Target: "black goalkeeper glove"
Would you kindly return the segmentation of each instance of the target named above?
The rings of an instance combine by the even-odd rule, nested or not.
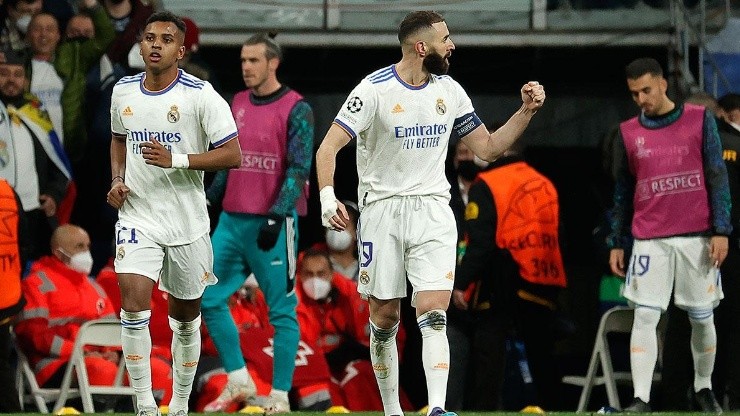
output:
[[[271,249],[275,246],[284,223],[285,217],[273,214],[269,214],[268,217],[263,224],[260,229],[257,240],[257,245],[261,250],[266,251]]]

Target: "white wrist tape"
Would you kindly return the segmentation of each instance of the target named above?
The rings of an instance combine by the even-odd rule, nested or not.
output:
[[[336,215],[338,207],[336,197],[334,193],[334,188],[331,186],[326,186],[320,190],[320,198],[321,208],[322,224],[326,227],[331,227],[331,224],[329,222],[332,216]]]
[[[171,156],[171,160],[172,168],[181,169],[188,169],[189,165],[189,161],[188,154],[174,154],[174,152]]]

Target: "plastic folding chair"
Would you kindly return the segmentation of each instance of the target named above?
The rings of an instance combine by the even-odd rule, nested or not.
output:
[[[54,413],[58,412],[65,404],[72,394],[77,390],[82,401],[84,413],[95,413],[92,395],[112,395],[131,396],[135,399],[135,392],[132,387],[123,385],[125,370],[125,362],[122,356],[113,386],[96,386],[90,385],[88,376],[84,361],[84,347],[87,345],[109,347],[121,347],[121,325],[119,320],[113,319],[100,319],[84,323],[80,328],[73,348],[73,352],[63,378],[59,395],[54,407]],[[75,374],[77,382],[77,389],[72,389],[73,374]]]
[[[48,403],[54,402],[60,397],[61,388],[41,388],[38,384],[33,370],[27,357],[20,347],[14,335],[11,330],[14,348],[17,356],[17,364],[15,378],[16,389],[17,389],[21,406],[25,411],[25,406],[30,403],[35,403],[38,410],[43,413],[49,413]],[[67,393],[70,398],[79,396],[79,389],[69,388]]]
[[[589,403],[591,393],[594,386],[599,385],[605,385],[609,406],[614,408],[621,409],[616,382],[632,382],[631,373],[627,371],[614,371],[608,339],[608,333],[631,333],[634,316],[634,309],[623,306],[618,306],[608,310],[601,318],[591,356],[588,370],[586,376],[563,376],[562,383],[583,386],[576,412],[584,412]],[[662,341],[662,335],[665,330],[665,319],[661,318],[658,328],[659,352],[659,363]],[[656,370],[653,375],[653,381],[660,381],[662,375]],[[596,375],[601,367],[601,376]]]

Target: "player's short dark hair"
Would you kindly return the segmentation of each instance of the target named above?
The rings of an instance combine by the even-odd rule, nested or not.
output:
[[[330,258],[328,250],[322,248],[318,248],[312,247],[307,249],[303,252],[301,257],[301,261],[305,261],[308,258],[319,257],[324,259],[327,263],[330,270],[333,270],[333,266]]]
[[[625,74],[628,79],[638,79],[646,74],[650,74],[654,76],[663,76],[663,71],[661,65],[653,58],[639,58],[628,64],[625,68]]]
[[[182,19],[178,16],[171,12],[164,10],[153,14],[148,18],[146,22],[145,27],[152,23],[157,22],[167,22],[172,23],[181,31],[184,37],[186,30],[186,25]]]
[[[408,14],[399,25],[398,36],[399,41],[402,45],[410,36],[423,29],[431,28],[433,24],[446,21],[439,13],[432,11],[416,11]]]
[[[740,94],[734,93],[729,93],[719,98],[717,102],[719,106],[725,111],[731,111],[735,110],[740,109]]]
[[[271,59],[276,58],[282,61],[283,57],[282,49],[278,43],[274,40],[276,33],[271,33],[263,32],[251,36],[244,42],[243,46],[249,46],[261,44],[265,44],[265,53],[267,60]]]

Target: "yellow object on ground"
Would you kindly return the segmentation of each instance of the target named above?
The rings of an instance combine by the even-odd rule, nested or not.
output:
[[[249,405],[240,410],[239,413],[252,414],[263,414],[265,413],[265,409],[259,406]]]
[[[350,413],[350,412],[346,407],[342,406],[332,406],[328,409],[327,409],[326,413]]]

